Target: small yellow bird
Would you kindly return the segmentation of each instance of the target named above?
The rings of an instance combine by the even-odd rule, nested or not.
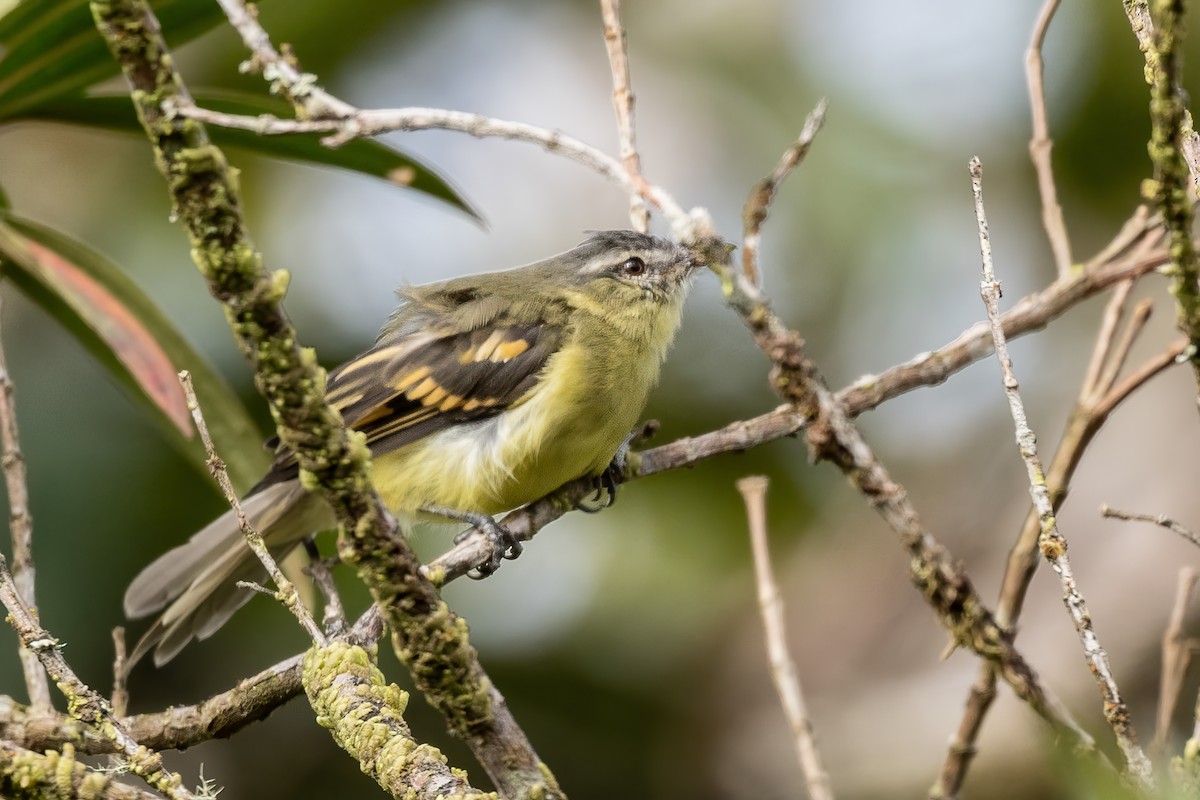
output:
[[[633,231],[602,231],[565,253],[520,268],[400,289],[401,304],[384,326],[373,348],[329,373],[326,394],[348,425],[364,433],[373,456],[372,479],[382,499],[406,528],[436,509],[444,519],[496,514],[533,502],[575,478],[604,475],[638,421],[678,327],[692,272],[707,260],[703,252]],[[165,609],[133,651],[129,666],[152,650],[158,666],[173,658],[191,639],[211,636],[252,594],[235,583],[264,578],[230,511],[145,568],[129,586],[124,599],[125,614],[134,619]],[[321,499],[302,488],[294,454],[281,449],[269,473],[245,496],[242,508],[278,559],[313,534],[335,526],[332,512]]]

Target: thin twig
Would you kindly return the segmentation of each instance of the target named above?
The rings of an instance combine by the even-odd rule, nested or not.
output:
[[[1085,383],[1085,387],[1095,395],[1110,391],[1114,384],[1119,371],[1123,368],[1134,343],[1151,316],[1154,301],[1145,297],[1135,305],[1130,315],[1129,321],[1120,334],[1107,340],[1108,344],[1101,352],[1103,356],[1103,367],[1090,383]],[[1125,301],[1132,287],[1132,282],[1125,282],[1117,287],[1109,304],[1109,313],[1119,317],[1124,315]]]
[[[1125,359],[1112,358],[1112,351],[1120,324],[1125,317],[1127,301],[1133,287],[1133,280],[1127,280],[1116,285],[1113,290],[1106,305],[1082,384],[1081,396],[1091,395],[1095,387],[1102,383],[1102,376],[1107,369],[1119,369]],[[1140,324],[1136,330],[1130,332],[1127,337],[1131,341],[1136,337],[1141,328]],[[1150,305],[1146,303],[1146,316],[1148,317]]]
[[[123,718],[127,715],[129,697],[126,682],[126,673],[127,651],[124,626],[116,626],[112,631],[112,639],[114,647],[114,658],[113,669],[114,681],[111,699],[114,715]]]
[[[1064,601],[1082,643],[1085,655],[1102,694],[1104,716],[1113,729],[1132,778],[1145,789],[1154,786],[1151,766],[1140,746],[1107,657],[1095,633],[1084,599],[1078,590],[1067,554],[1067,543],[1058,528],[1050,495],[1036,445],[1036,437],[1028,424],[1004,333],[999,320],[999,286],[992,263],[991,246],[981,188],[982,168],[978,158],[972,158],[970,168],[978,227],[982,264],[981,294],[991,322],[996,355],[1001,367],[1004,388],[1013,420],[1019,450],[1028,472],[1032,496],[1041,521],[1039,548],[1060,579],[1064,594]]]
[[[1107,505],[1101,505],[1100,512],[1102,517],[1110,518],[1128,521],[1139,521],[1148,522],[1164,528],[1173,532],[1195,545],[1200,546],[1200,534],[1190,529],[1176,521],[1162,514],[1156,515],[1125,511],[1113,508]]]
[[[1094,412],[1098,415],[1107,414],[1134,391],[1165,370],[1181,363],[1181,359],[1190,344],[1186,339],[1180,339],[1161,353],[1148,359],[1124,379],[1112,386],[1096,405]]]
[[[1072,266],[1070,244],[1062,209],[1058,201],[1052,166],[1052,142],[1050,138],[1044,87],[1044,65],[1042,50],[1048,28],[1061,0],[1046,0],[1037,19],[1025,60],[1025,68],[1032,115],[1032,135],[1029,145],[1030,154],[1036,173],[1041,197],[1043,222],[1051,247],[1059,276],[1066,275]]]
[[[8,611],[8,619],[25,646],[35,653],[48,672],[54,675],[60,689],[66,697],[72,715],[112,741],[136,773],[156,789],[174,800],[194,800],[193,795],[183,787],[181,776],[165,769],[159,754],[146,748],[135,740],[115,714],[109,702],[79,679],[59,651],[61,643],[43,628],[20,597],[5,559],[0,555],[0,601]]]
[[[743,209],[743,250],[742,255],[743,273],[752,284],[760,285],[758,262],[761,228],[768,215],[769,207],[780,185],[797,165],[802,161],[823,124],[828,105],[827,99],[822,98],[808,115],[798,138],[782,155],[773,172],[761,180],[752,188]]]
[[[295,587],[282,571],[271,554],[261,535],[250,523],[246,516],[230,479],[224,462],[216,451],[196,395],[190,373],[186,369],[178,372],[178,378],[183,388],[187,404],[197,428],[206,453],[206,465],[234,513],[237,524],[243,534],[245,541],[271,577],[277,589],[271,594],[294,615],[314,643],[326,644],[325,635],[301,600]]]
[[[1046,475],[1047,485],[1056,513],[1066,499],[1069,486],[1086,448],[1120,402],[1153,377],[1174,364],[1186,341],[1180,341],[1163,353],[1147,361],[1118,384],[1086,378]],[[983,664],[970,691],[958,729],[953,737],[936,784],[930,796],[934,798],[956,797],[965,778],[982,722],[995,697],[995,673],[990,664]],[[1036,509],[1031,508],[1008,557],[996,612],[997,620],[1015,637],[1015,626],[1038,561],[1038,543],[1041,521]],[[1111,348],[1114,331],[1103,329],[1097,340],[1095,354],[1109,354],[1117,369],[1129,354]],[[1127,325],[1126,331],[1138,324],[1136,318]],[[1113,313],[1112,303],[1106,317]],[[1115,292],[1114,300],[1122,300]]]
[[[770,376],[771,386],[807,421],[806,438],[812,460],[833,462],[894,532],[909,557],[910,579],[960,645],[995,664],[1002,677],[1031,708],[1070,738],[1079,750],[1095,753],[1095,741],[1072,717],[1062,702],[1044,687],[1036,673],[999,626],[960,565],[924,525],[904,488],[894,480],[851,422],[846,408],[827,390],[814,362],[807,356],[802,338],[780,321],[759,289],[727,264],[716,265],[726,301],[749,328],[756,344],[775,364]]]
[[[499,138],[530,143],[579,163],[616,184],[629,194],[640,196],[663,213],[678,238],[685,241],[693,239],[694,220],[664,189],[645,181],[632,180],[621,162],[597,148],[559,131],[521,122],[498,119],[474,113],[433,108],[362,109],[347,119],[287,120],[268,115],[244,116],[212,111],[198,107],[191,101],[177,100],[171,109],[182,116],[220,127],[252,131],[260,135],[288,135],[302,133],[326,133],[331,135],[321,141],[328,146],[337,147],[353,139],[374,136],[394,131],[445,130],[460,132],[479,138]]]
[[[771,675],[792,731],[794,744],[811,800],[833,800],[832,785],[819,753],[802,691],[796,666],[789,653],[781,594],[773,573],[767,537],[765,503],[768,481],[764,476],[753,476],[739,479],[736,485],[745,503],[754,562],[759,609],[764,628]]]
[[[1162,640],[1162,664],[1160,676],[1160,690],[1156,729],[1153,745],[1158,751],[1165,752],[1173,715],[1178,703],[1192,655],[1193,644],[1185,634],[1185,618],[1199,575],[1192,566],[1179,569],[1175,599]]]
[[[22,600],[36,613],[35,584],[35,570],[32,552],[32,517],[30,513],[26,467],[20,446],[14,396],[15,392],[2,346],[0,346],[0,438],[2,442],[0,458],[5,478],[9,510],[9,526],[13,551],[13,577]],[[36,655],[22,645],[18,650],[30,704],[37,708],[51,708],[51,696],[46,673]]]
[[[281,94],[298,108],[306,118],[345,118],[355,114],[356,108],[327,93],[318,86],[314,75],[303,73],[297,68],[293,57],[285,57],[272,46],[269,36],[257,21],[257,11],[241,0],[217,0],[229,21],[241,37],[246,48],[253,53],[254,59],[243,66],[243,71],[259,71],[271,84],[273,91]]]
[[[638,171],[630,172],[622,162],[591,146],[556,131],[526,124],[493,119],[474,114],[422,108],[370,110],[359,109],[325,92],[312,76],[300,72],[271,45],[269,36],[241,0],[220,0],[222,6],[254,57],[248,67],[260,68],[272,87],[294,101],[304,117],[298,120],[283,120],[267,115],[256,117],[221,114],[197,108],[189,99],[176,101],[174,107],[178,113],[211,124],[254,131],[262,135],[317,132],[331,134],[322,141],[328,146],[335,147],[356,138],[376,135],[389,131],[431,129],[455,130],[479,137],[497,137],[531,142],[579,162],[619,184],[633,197],[641,197],[662,211],[679,239],[686,242],[694,239],[694,220],[668,193],[644,180]]]
[[[620,20],[620,0],[600,0],[604,26],[603,32],[613,81],[613,102],[617,123],[619,139],[619,155],[629,176],[635,183],[642,181],[640,159],[636,144],[634,117],[634,95],[631,88],[626,32]],[[633,228],[641,232],[649,230],[649,212],[642,197],[631,193],[630,216]]]

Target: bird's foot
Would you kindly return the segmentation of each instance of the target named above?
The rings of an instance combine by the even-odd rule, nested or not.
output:
[[[629,455],[632,441],[637,433],[630,435],[620,447],[610,463],[603,472],[592,478],[594,493],[583,498],[576,502],[576,508],[586,513],[596,513],[614,505],[617,492],[617,487],[626,480]]]
[[[470,524],[473,528],[462,532],[454,537],[454,543],[459,544],[472,534],[473,529],[477,529],[487,537],[492,546],[492,557],[467,573],[468,577],[478,580],[488,577],[496,571],[504,559],[516,559],[523,551],[523,546],[514,533],[488,515],[475,512],[466,512],[435,506],[426,506],[422,510],[429,513]]]

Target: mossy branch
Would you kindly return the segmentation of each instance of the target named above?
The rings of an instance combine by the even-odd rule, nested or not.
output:
[[[464,774],[447,766],[445,757],[437,748],[415,741],[403,717],[409,695],[386,681],[364,647],[336,641],[328,645],[312,647],[305,656],[303,670],[304,688],[320,724],[329,729],[337,744],[358,760],[363,770],[394,796],[408,800],[496,800],[496,794],[476,791],[467,784]]]
[[[1183,147],[1184,138],[1191,126],[1180,82],[1182,71],[1182,47],[1186,31],[1184,20],[1185,3],[1181,0],[1155,0],[1151,4],[1152,34],[1150,47],[1147,51],[1147,72],[1151,85],[1150,111],[1152,128],[1148,149],[1154,168],[1154,179],[1146,184],[1146,194],[1159,208],[1169,236],[1170,265],[1164,271],[1171,279],[1171,292],[1176,300],[1178,326],[1191,343],[1186,353],[1191,364],[1200,395],[1200,267],[1192,238],[1193,210],[1188,194],[1189,170]]]
[[[52,750],[42,753],[24,749],[7,742],[0,742],[0,795],[11,800],[75,800],[79,798],[91,798],[95,800],[156,800],[157,795],[117,781],[113,772],[99,772],[76,760],[74,746],[65,744],[60,752]]]
[[[245,228],[235,174],[200,123],[173,114],[172,108],[191,99],[168,54],[157,22],[145,0],[93,0],[91,7],[97,26],[131,85],[133,102],[170,191],[175,215],[187,231],[194,261],[208,283],[211,294],[221,302],[238,344],[253,366],[257,387],[268,403],[282,443],[296,453],[305,481],[331,505],[343,529],[339,545],[343,558],[354,564],[386,616],[396,650],[412,670],[416,685],[446,717],[451,731],[465,739],[504,794],[509,797],[562,796],[485,674],[467,638],[466,623],[447,610],[434,586],[419,573],[419,563],[372,488],[368,474],[369,452],[359,435],[349,433],[324,397],[325,377],[312,350],[301,348],[295,331],[280,304],[288,284],[287,272],[268,273]]]

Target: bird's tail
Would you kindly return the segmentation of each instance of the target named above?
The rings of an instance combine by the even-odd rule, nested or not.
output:
[[[188,542],[165,553],[147,567],[133,580],[124,597],[125,614],[133,620],[166,609],[139,641],[126,662],[126,672],[153,649],[155,664],[160,666],[174,657],[192,638],[203,639],[215,632],[252,596],[252,591],[237,586],[238,581],[262,581],[267,573],[247,545],[232,510],[196,533]],[[273,556],[279,560],[306,537],[333,524],[332,512],[319,498],[306,492],[296,480],[274,484],[246,498],[241,505],[250,525],[260,532]]]

